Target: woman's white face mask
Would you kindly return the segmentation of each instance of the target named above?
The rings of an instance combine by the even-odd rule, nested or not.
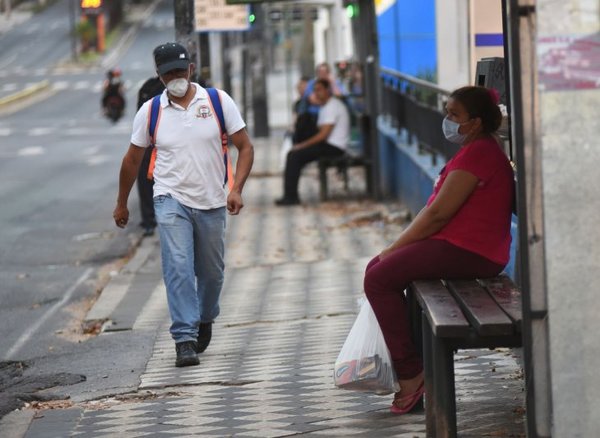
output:
[[[451,120],[446,116],[443,121],[442,128],[444,134],[447,140],[453,143],[460,144],[464,143],[468,135],[459,133],[459,129],[461,125],[468,123],[468,122],[461,123],[455,122]]]

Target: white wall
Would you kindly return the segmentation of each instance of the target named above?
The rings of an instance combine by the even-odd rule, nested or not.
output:
[[[436,0],[436,34],[438,66],[438,85],[449,90],[468,84],[474,84],[476,65],[478,61],[485,57],[503,57],[503,47],[475,47],[475,35],[479,33],[502,34],[502,12],[500,0]]]
[[[443,88],[451,90],[470,83],[469,69],[470,65],[469,44],[469,17],[468,2],[464,0],[436,0],[436,7],[437,52],[438,70],[438,85]]]
[[[598,0],[537,0],[537,34],[532,36],[537,41],[537,71],[540,82],[540,114],[539,141],[543,180],[543,206],[545,237],[546,288],[548,299],[548,317],[550,337],[550,360],[552,379],[553,437],[598,437],[600,429],[600,379],[598,375],[600,368],[600,285],[598,275],[600,271],[600,197],[598,171],[600,164],[600,117],[600,84],[577,90],[568,88],[583,80],[577,75],[587,70],[571,71],[563,80],[553,81],[544,76],[544,72],[561,72],[572,62],[584,66],[576,59],[598,56],[598,49],[577,53],[573,49],[572,40],[592,35],[598,48],[600,24],[600,8]],[[570,58],[569,63],[548,55],[552,46],[567,53]]]
[[[354,47],[350,21],[342,5],[341,0],[335,0],[334,4],[325,7],[321,7],[319,13],[319,18],[314,24],[314,34],[315,64],[323,62],[328,62],[332,67],[335,62],[349,59],[353,57]]]

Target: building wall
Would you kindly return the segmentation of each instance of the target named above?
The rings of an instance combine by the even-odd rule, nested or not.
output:
[[[553,401],[553,437],[596,437],[600,428],[600,379],[597,374],[600,367],[600,343],[597,338],[600,331],[600,289],[598,285],[598,273],[600,269],[600,230],[598,223],[600,200],[597,168],[600,164],[599,132],[600,78],[600,6],[597,0],[536,0],[537,24],[536,44],[541,124],[538,137],[542,169],[545,258]]]
[[[469,12],[468,3],[463,0],[436,0],[436,29],[438,85],[446,90],[452,90],[464,85],[470,83],[470,49],[469,26]]]
[[[400,0],[392,1],[380,0],[376,1],[377,23],[380,54],[380,63],[382,67],[390,68],[411,75],[435,81],[437,65],[435,6],[435,0]]]
[[[315,65],[325,61],[332,66],[337,62],[351,60],[354,55],[354,44],[350,21],[342,4],[341,0],[334,0],[330,6],[320,8],[319,17],[314,23],[314,51]]]
[[[469,83],[474,84],[476,65],[479,60],[486,57],[504,57],[502,18],[502,7],[501,0],[470,0],[469,43],[470,41],[470,72]]]

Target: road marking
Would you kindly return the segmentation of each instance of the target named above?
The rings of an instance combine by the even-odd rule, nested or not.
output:
[[[69,288],[60,301],[56,303],[34,324],[26,331],[8,351],[5,355],[4,360],[11,360],[14,356],[42,325],[52,315],[71,298],[76,289],[85,281],[86,281],[93,271],[93,268],[88,268],[79,278],[74,285]]]
[[[44,136],[49,134],[55,131],[55,128],[51,127],[40,127],[36,128],[33,128],[29,130],[28,135],[31,136]]]
[[[2,91],[13,91],[17,89],[17,84],[15,83],[7,83],[9,84],[4,84],[2,87]]]
[[[19,156],[31,156],[40,155],[44,153],[44,151],[43,147],[39,146],[33,146],[31,147],[26,147],[19,150],[18,153]]]
[[[71,136],[85,135],[89,133],[91,133],[91,129],[83,127],[85,128],[70,128],[65,131],[64,132],[65,135],[73,135]]]
[[[69,83],[66,81],[58,81],[54,83],[53,84],[53,88],[56,90],[64,90],[68,88],[69,87]]]
[[[81,80],[81,81],[76,82],[73,88],[73,89],[77,90],[81,90],[88,89],[90,85],[89,81],[85,80]]]
[[[100,152],[102,148],[99,146],[93,146],[82,150],[82,153],[85,155],[95,155],[99,152]]]
[[[0,128],[0,136],[9,136],[11,134],[12,130],[9,128]]]
[[[87,165],[89,166],[93,166],[97,165],[102,164],[108,161],[110,157],[106,155],[96,155],[86,160]]]

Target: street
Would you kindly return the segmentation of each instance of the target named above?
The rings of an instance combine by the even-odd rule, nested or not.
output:
[[[130,203],[132,214],[131,225],[124,231],[117,229],[112,220],[120,161],[129,143],[130,124],[135,112],[137,90],[143,81],[153,74],[152,50],[158,43],[174,39],[171,2],[162,2],[141,25],[135,37],[124,45],[123,52],[110,54],[122,71],[127,89],[127,108],[124,116],[115,126],[102,116],[100,110],[101,86],[106,70],[100,66],[81,68],[69,64],[70,50],[69,25],[66,0],[62,0],[25,22],[0,35],[1,97],[44,79],[51,83],[40,100],[19,111],[0,114],[0,228],[0,361],[28,361],[27,366],[41,376],[47,375],[41,365],[45,357],[58,369],[78,358],[76,350],[88,336],[82,335],[78,325],[96,295],[139,239],[137,196],[133,192]],[[12,366],[0,367],[0,373],[13,370]]]

